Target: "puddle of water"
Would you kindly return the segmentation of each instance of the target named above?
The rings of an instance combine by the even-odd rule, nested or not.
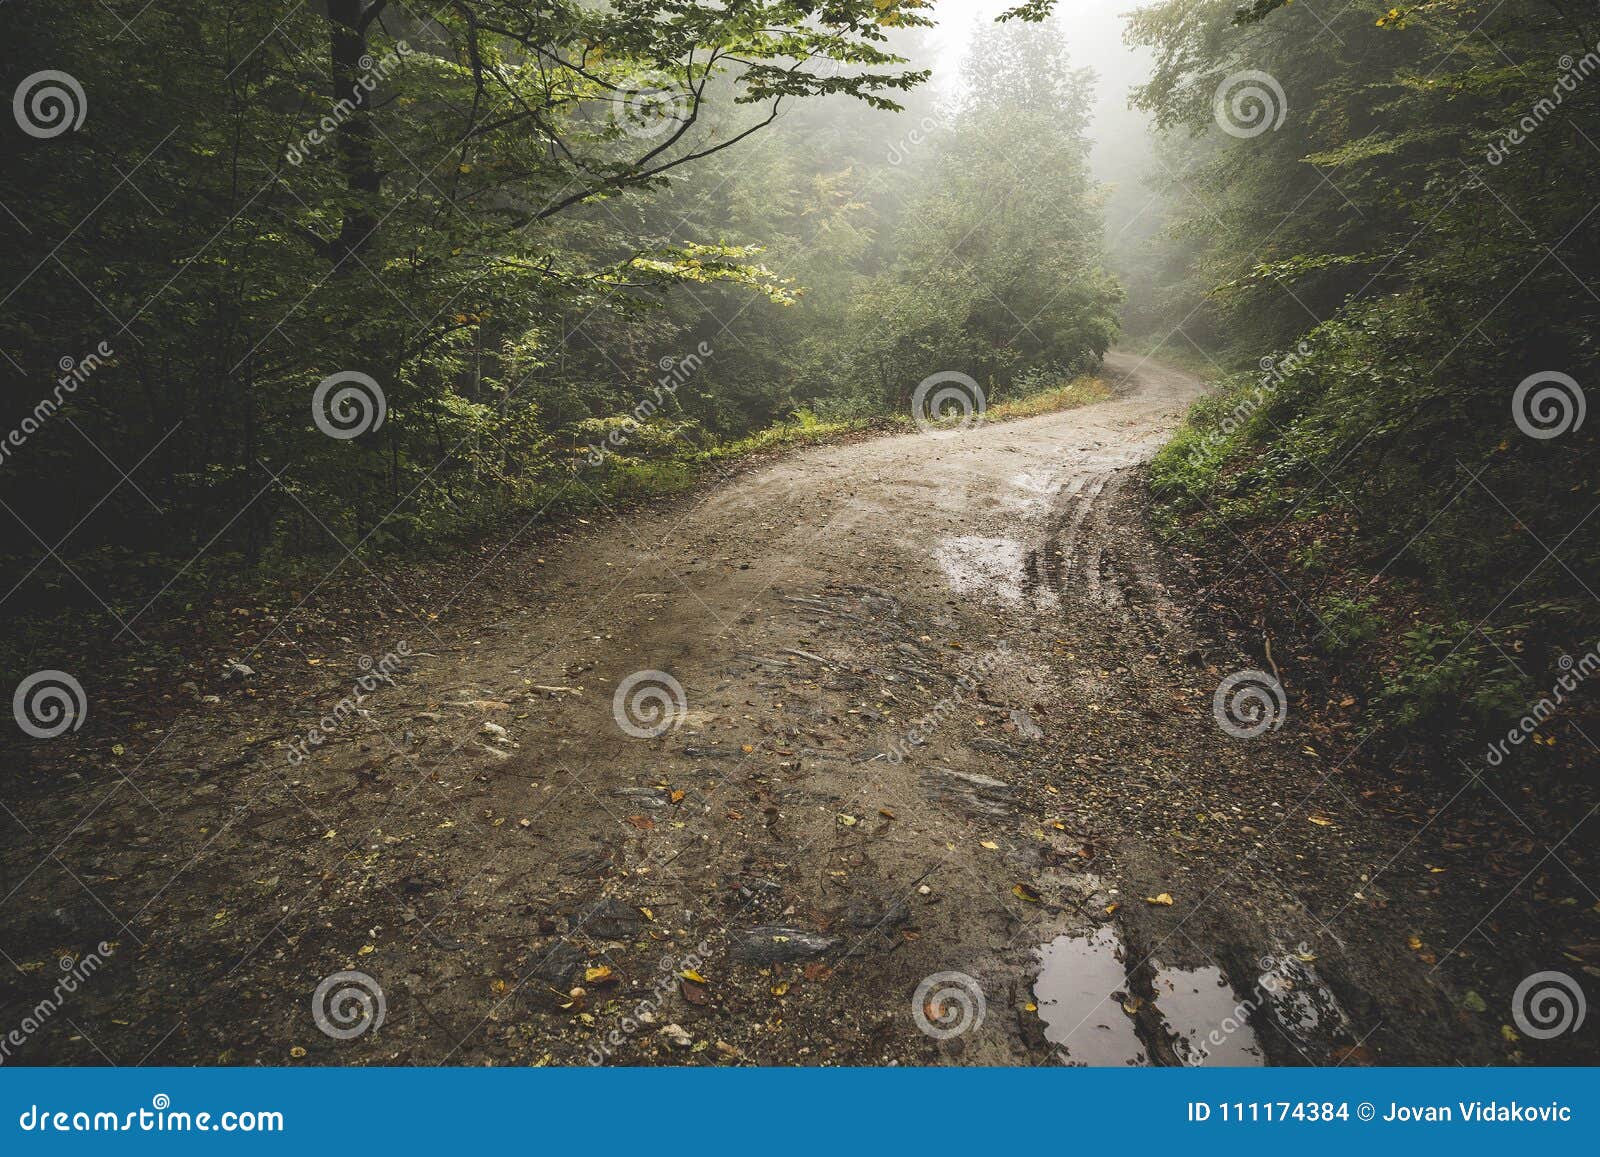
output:
[[[1265,1065],[1264,1051],[1248,1022],[1251,1008],[1240,999],[1222,971],[1212,965],[1192,970],[1163,968],[1155,961],[1156,975],[1153,983],[1155,1003],[1174,1042],[1175,1049],[1185,1064],[1205,1067]]]
[[[1022,544],[1014,539],[961,536],[944,540],[935,550],[934,557],[954,591],[959,594],[993,595],[1008,603],[1021,602],[1024,553]]]
[[[1122,945],[1114,927],[1107,925],[1086,936],[1062,936],[1039,948],[1040,970],[1033,989],[1047,1040],[1061,1048],[1070,1064],[1085,1066],[1124,1066],[1148,1064],[1144,1049],[1134,1030],[1133,1022],[1121,1008],[1121,999],[1128,989]]]
[[[1312,966],[1302,962],[1294,954],[1283,954],[1275,963],[1264,959],[1262,964],[1273,963],[1273,967],[1259,977],[1257,983],[1267,993],[1276,1022],[1286,1034],[1304,1049],[1314,1048],[1340,1039],[1351,1039],[1349,1020],[1337,999],[1321,980]]]

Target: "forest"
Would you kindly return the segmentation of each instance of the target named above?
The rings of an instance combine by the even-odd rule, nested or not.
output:
[[[1312,838],[1355,831],[1310,784],[1413,835],[1353,834],[1315,877],[1299,844],[1271,874],[1325,933],[1402,855],[1425,856],[1415,902],[1440,905],[1433,933],[1398,908],[1369,914],[1428,976],[1381,999],[1459,1013],[1514,976],[1435,979],[1468,941],[1489,920],[1519,976],[1542,958],[1596,976],[1593,790],[1600,759],[1600,421],[1585,414],[1600,352],[1600,8],[1590,0],[1024,0],[280,0],[267,4],[103,0],[1,5],[4,164],[0,164],[0,518],[0,669],[17,696],[5,894],[40,885],[30,854],[54,844],[17,816],[93,801],[50,797],[62,774],[154,800],[230,768],[319,818],[280,846],[368,825],[320,814],[389,789],[365,764],[342,796],[307,770],[376,744],[341,733],[358,714],[409,764],[452,708],[473,716],[428,772],[444,788],[459,750],[503,758],[524,719],[523,759],[621,758],[569,711],[629,667],[669,678],[671,726],[743,727],[756,701],[698,710],[737,662],[817,662],[836,682],[787,687],[735,755],[810,758],[791,700],[846,693],[825,724],[915,764],[929,741],[1054,770],[1027,831],[1053,865],[1128,840],[1119,866],[1153,872],[1126,918],[1130,961],[1165,942],[1172,843],[1234,806],[1231,852],[1254,858],[1261,828],[1203,728],[1237,668],[1267,685],[1271,728],[1294,721],[1259,788],[1308,808]],[[1372,1042],[1350,1030],[1312,1064],[1591,1059],[1593,1035],[1525,1054],[1531,1034],[1496,1020],[1427,1042],[1400,1017]],[[524,649],[436,676],[390,727],[351,707],[293,740],[293,775],[255,747],[342,702],[353,663],[391,689],[426,656],[465,655],[504,630]],[[564,1044],[585,1049],[613,962],[571,951],[588,989],[555,972]],[[1515,918],[1439,889],[1451,853],[1538,895]],[[1133,777],[1110,806],[1082,785],[1083,847],[1052,850],[1068,779],[1108,760]],[[1180,1028],[1154,1029],[1155,996],[1123,1001],[1144,1063],[1200,1063]],[[167,1055],[185,1063],[273,1057],[281,1034],[264,1012],[242,1054],[186,1027]],[[911,804],[852,804],[853,781],[822,808],[829,838],[903,821]],[[1392,964],[1324,959],[1346,1030]],[[477,824],[536,832],[559,813],[477,796]],[[443,863],[395,871],[389,895],[465,895]],[[563,959],[595,898],[541,916],[539,946]],[[66,672],[70,694],[45,728],[24,721],[26,691]],[[243,853],[228,879],[314,879],[338,866],[259,867]],[[860,907],[832,909],[825,894],[789,904],[837,938]],[[1316,1050],[1276,1020],[1259,1048],[1275,1064]],[[747,862],[699,865],[762,911]],[[1124,798],[1152,802],[1188,790],[1169,820],[1126,819]],[[845,1063],[880,1063],[866,1021],[837,1046]],[[595,799],[648,791],[686,807],[666,769]],[[630,840],[668,828],[654,796],[625,819]],[[160,747],[192,717],[214,732],[208,748]],[[1252,933],[1202,924],[1195,938],[1238,954]],[[795,607],[826,617],[752,650]],[[997,894],[1036,905],[1044,884],[1006,877]],[[1461,828],[1433,821],[1464,797],[1485,808]],[[854,648],[826,649],[826,630],[868,620]],[[496,1061],[562,1047],[508,1036]],[[759,809],[720,800],[705,813],[735,824]],[[107,887],[145,878],[128,863],[100,865]],[[1038,1059],[1028,1039],[975,1063]],[[1040,647],[1037,673],[1006,683],[1026,647]],[[1014,806],[978,790],[978,823]],[[151,1041],[166,1027],[156,1006],[134,1019]],[[571,642],[628,649],[611,667]],[[244,949],[218,921],[211,956]],[[199,895],[194,910],[266,904]],[[1118,912],[1095,883],[1079,908]]]

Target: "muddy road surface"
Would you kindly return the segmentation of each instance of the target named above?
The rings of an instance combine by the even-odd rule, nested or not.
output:
[[[73,1063],[572,1064],[1179,1064],[1469,1063],[1499,1058],[1499,1015],[1463,1015],[1463,985],[1407,943],[1414,928],[1450,925],[1428,835],[1373,809],[1344,780],[1341,757],[1298,734],[1292,683],[1285,704],[1230,677],[1264,663],[1209,634],[1148,529],[1141,469],[1203,387],[1183,372],[1113,354],[1108,402],[1020,421],[805,449],[666,507],[597,518],[561,544],[514,541],[483,551],[486,574],[382,637],[309,640],[287,623],[218,689],[129,741],[138,755],[41,788],[50,766],[35,752],[3,881],[8,1015],[35,1006],[71,959],[103,944],[105,959],[16,1050],[14,1060]],[[384,576],[351,566],[338,581],[381,589]]]

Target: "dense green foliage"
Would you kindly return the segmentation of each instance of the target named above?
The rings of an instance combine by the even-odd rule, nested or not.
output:
[[[1088,79],[1068,67],[1054,27],[1000,24],[977,47],[960,100],[942,105],[906,59],[927,19],[924,0],[708,3],[461,0],[432,13],[379,0],[211,5],[129,2],[3,7],[5,92],[39,88],[34,72],[58,70],[81,88],[82,125],[4,123],[8,159],[0,180],[7,427],[24,435],[7,449],[0,489],[14,525],[0,568],[38,604],[115,602],[125,616],[161,587],[317,553],[423,543],[555,507],[683,484],[695,456],[777,423],[791,430],[896,410],[928,373],[960,370],[998,393],[1055,383],[1096,361],[1111,339],[1118,291],[1101,269],[1099,217],[1082,138]]]
[[[1350,662],[1349,676],[1390,722],[1435,733],[1468,724],[1497,730],[1552,685],[1560,655],[1579,656],[1595,643],[1600,555],[1594,421],[1575,423],[1597,364],[1600,153],[1600,25],[1591,5],[1455,0],[1395,7],[1363,0],[1344,6],[1163,0],[1133,18],[1131,37],[1155,50],[1156,69],[1137,97],[1170,132],[1164,155],[1177,183],[1175,234],[1191,256],[1166,284],[1166,322],[1235,372],[1156,462],[1155,485],[1173,529],[1219,559],[1218,582],[1253,614]],[[1248,106],[1216,106],[1220,85],[1245,70],[1267,74],[1281,89],[1251,128]],[[1548,380],[1542,416],[1520,383],[1538,373],[1568,374],[1578,388]],[[1540,432],[1524,433],[1514,411]]]

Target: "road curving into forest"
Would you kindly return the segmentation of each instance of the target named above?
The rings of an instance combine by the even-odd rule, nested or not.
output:
[[[289,743],[329,705],[253,706],[174,733],[139,776],[165,820],[112,868],[132,894],[104,889],[139,968],[106,976],[81,997],[97,1049],[150,1063],[613,1063],[1084,1064],[1442,1062],[1489,1057],[1490,1045],[1450,1014],[1457,1000],[1417,967],[1404,967],[1406,916],[1360,897],[1370,869],[1413,838],[1353,801],[1294,725],[1243,738],[1212,711],[1220,681],[1255,664],[1192,620],[1185,584],[1148,533],[1140,470],[1204,387],[1188,373],[1116,353],[1104,365],[1111,401],[1024,420],[803,449],[663,509],[620,512],[558,547],[506,546],[504,578],[453,598],[355,718],[288,760]],[[341,971],[383,995],[384,1020],[339,1037],[306,1012],[321,981]]]

